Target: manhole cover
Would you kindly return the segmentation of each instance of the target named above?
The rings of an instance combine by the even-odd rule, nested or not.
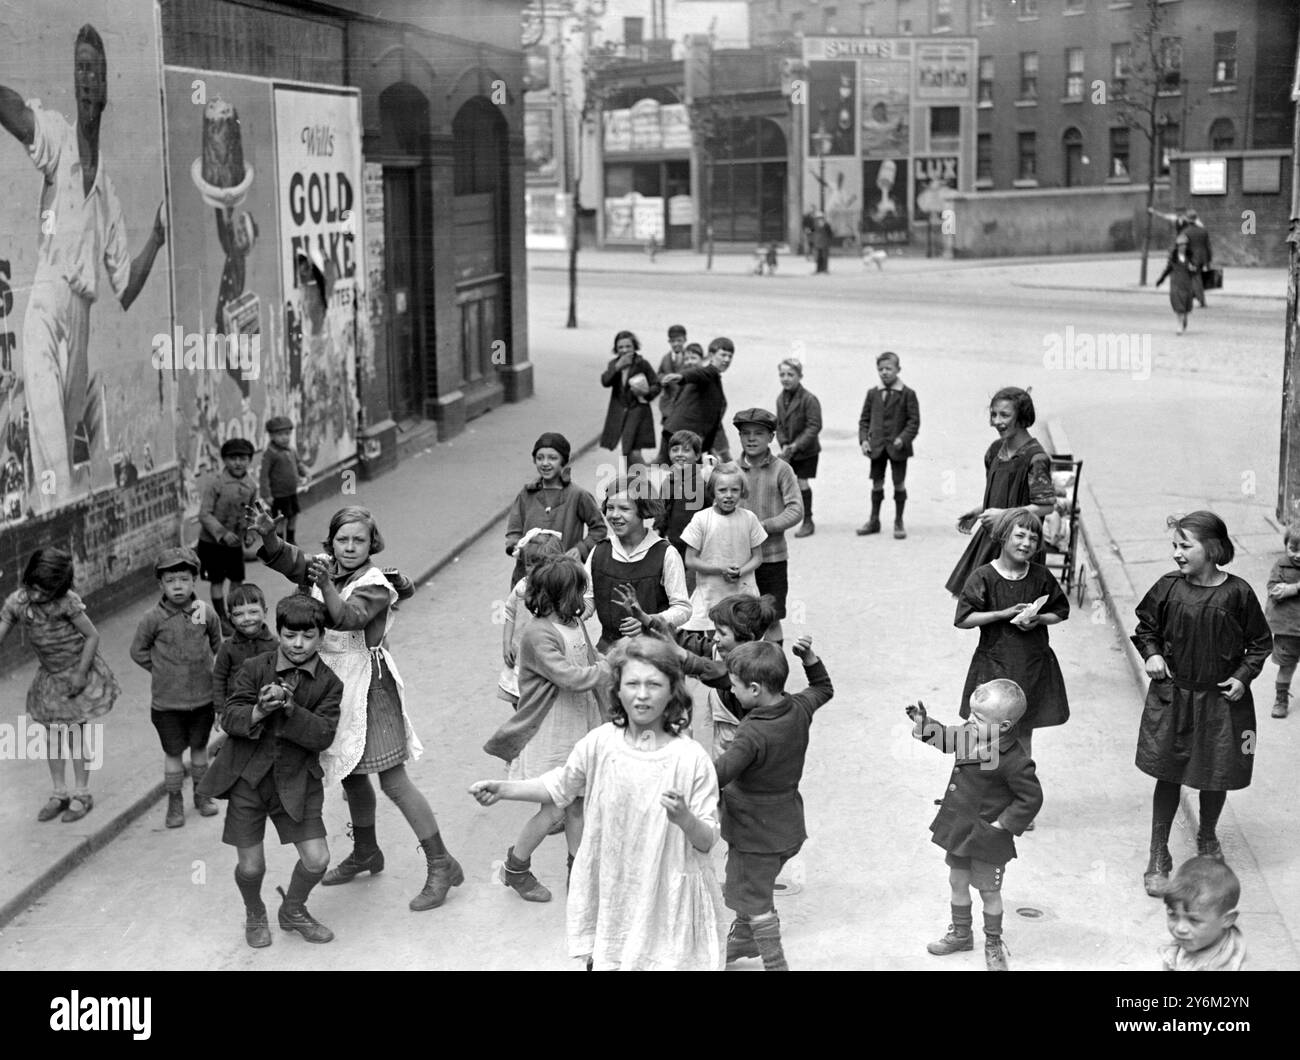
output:
[[[1044,915],[1043,911],[1032,907],[1020,907],[1016,909],[1017,915],[1027,919],[1041,919]]]

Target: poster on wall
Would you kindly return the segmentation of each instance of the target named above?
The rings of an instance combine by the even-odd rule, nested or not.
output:
[[[908,163],[906,158],[879,160],[867,160],[862,164],[864,197],[862,220],[862,241],[868,245],[891,244],[906,244],[909,240],[908,193],[907,181]]]
[[[861,93],[861,147],[863,156],[869,158],[888,158],[907,153],[909,149],[909,107],[911,70],[909,62],[892,60],[862,60],[860,73]]]
[[[974,81],[973,74],[974,50],[970,45],[959,43],[918,45],[916,57],[916,100],[921,101],[967,101],[973,99]]]
[[[127,484],[174,461],[169,381],[151,365],[152,338],[170,327],[168,283],[170,248],[165,226],[162,128],[158,113],[158,46],[151,0],[47,0],[37,18],[12,0],[0,0],[0,85],[12,92],[0,104],[0,528],[71,504],[97,491]],[[94,166],[82,162],[82,150],[96,158]]]
[[[912,166],[913,215],[920,220],[941,214],[958,188],[959,160],[957,156],[937,156],[913,159]]]
[[[554,112],[548,107],[526,109],[524,113],[525,123],[525,157],[526,173],[528,177],[543,180],[553,180],[557,174],[557,163],[554,130]]]
[[[808,122],[809,136],[808,156],[813,157],[820,155],[819,140],[823,131],[828,135],[826,156],[854,155],[856,148],[855,130],[856,118],[855,83],[858,63],[850,61],[835,62],[819,62],[810,64],[809,116]]]
[[[804,216],[823,207],[834,238],[840,245],[856,243],[861,229],[862,207],[862,169],[853,159],[828,159],[822,165],[822,159],[810,160],[804,186]]]

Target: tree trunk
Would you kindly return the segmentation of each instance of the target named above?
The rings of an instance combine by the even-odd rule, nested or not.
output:
[[[578,327],[576,313],[577,268],[579,240],[579,179],[574,179],[571,207],[571,233],[568,268],[569,284],[569,304],[566,328],[574,329]]]
[[[1146,200],[1146,220],[1140,271],[1139,285],[1145,287],[1148,279],[1148,263],[1152,229],[1155,183],[1157,175],[1157,151],[1159,132],[1152,109],[1149,142],[1148,188]]]

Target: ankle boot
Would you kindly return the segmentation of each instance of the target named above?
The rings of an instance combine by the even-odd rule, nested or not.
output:
[[[427,876],[423,890],[408,904],[411,911],[423,911],[443,905],[450,887],[461,885],[464,881],[463,870],[457,861],[448,854],[441,841],[440,833],[419,842],[426,856]]]
[[[244,901],[246,912],[245,936],[247,944],[254,948],[262,948],[270,946],[272,942],[268,924],[267,911],[259,893],[265,873],[252,877],[243,876],[237,867],[234,874],[236,884]]]
[[[208,817],[217,815],[220,811],[210,796],[199,792],[199,787],[208,770],[208,765],[197,765],[192,763],[190,767],[190,776],[194,789],[193,799],[195,807],[201,816]]]
[[[1198,831],[1197,840],[1197,848],[1198,856],[1210,857],[1222,863],[1225,859],[1217,835],[1213,832],[1207,834],[1202,831]]]
[[[282,903],[278,911],[278,922],[281,930],[299,933],[308,942],[321,944],[331,942],[335,937],[332,931],[314,919],[307,910],[304,902],[289,898],[282,887],[277,887],[277,892],[282,896]]]
[[[1001,932],[1001,926],[1002,914],[992,917],[988,914],[984,914],[985,924],[985,948],[986,970],[991,971],[1009,971],[1008,959],[1009,955],[1009,950],[1002,939]],[[996,921],[997,926],[995,931],[989,927],[990,921]]]
[[[165,828],[178,828],[184,825],[185,819],[183,795],[184,772],[165,772],[165,788],[168,799],[165,821]]]
[[[941,956],[973,949],[973,919],[972,906],[968,905],[963,906],[951,904],[952,921],[945,936],[938,940],[927,944],[927,953]]]
[[[894,525],[893,536],[896,539],[905,539],[907,535],[904,527],[903,518],[903,513],[907,498],[907,494],[905,490],[897,489],[894,493],[894,497],[896,513]]]
[[[1284,685],[1280,683],[1276,685],[1276,692],[1275,703],[1272,709],[1271,716],[1274,718],[1286,718],[1289,713],[1289,685]]]
[[[860,536],[879,533],[881,528],[879,517],[884,495],[884,489],[878,491],[873,489],[871,495],[871,514],[868,521],[855,532]]]
[[[1143,878],[1144,886],[1148,895],[1154,897],[1161,897],[1168,886],[1170,872],[1173,866],[1172,858],[1167,846],[1170,829],[1169,824],[1152,824],[1149,862]]]
[[[774,911],[760,918],[750,918],[750,928],[755,946],[762,959],[765,971],[789,971],[782,945],[780,934],[780,924],[778,915]]]
[[[816,531],[812,516],[812,493],[809,489],[800,491],[804,509],[804,518],[801,526],[794,536],[798,538],[810,536]]]
[[[760,956],[760,952],[754,937],[749,917],[739,916],[732,922],[727,939],[726,964],[744,958],[755,958]]]
[[[322,881],[322,886],[333,886],[349,882],[362,872],[370,872],[373,877],[383,871],[385,865],[383,853],[377,845],[375,826],[353,826],[351,828],[354,840],[354,847],[351,853],[341,862],[328,871]]]
[[[515,858],[513,845],[508,851],[507,858],[503,866],[502,881],[504,885],[516,891],[525,901],[542,903],[551,901],[552,893],[530,872],[531,860],[520,860]]]

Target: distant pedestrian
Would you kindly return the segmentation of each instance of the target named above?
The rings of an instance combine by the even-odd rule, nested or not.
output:
[[[1016,726],[1026,709],[1025,694],[1014,681],[999,679],[977,686],[969,701],[969,719],[964,727],[946,726],[928,716],[923,704],[905,708],[914,725],[912,736],[956,759],[951,780],[930,828],[933,843],[945,849],[951,890],[951,922],[945,936],[925,947],[931,955],[943,956],[974,949],[971,886],[978,890],[982,901],[986,970],[1008,971],[1008,951],[1002,939],[1004,910],[1002,890],[1007,863],[1017,856],[1014,836],[1024,833],[1042,806],[1043,795],[1033,761],[1017,741]]]
[[[568,466],[571,450],[569,441],[563,434],[546,432],[539,436],[532,449],[532,459],[539,478],[521,488],[507,516],[506,551],[515,561],[510,584],[512,588],[524,575],[523,557],[518,554],[516,545],[526,532],[536,527],[559,530],[564,549],[580,561],[584,561],[594,545],[607,536],[607,529],[594,497],[586,490],[572,483]]]
[[[1184,231],[1188,238],[1188,245],[1196,271],[1193,275],[1193,289],[1195,297],[1203,309],[1207,308],[1203,283],[1205,275],[1212,265],[1212,248],[1209,234],[1195,209],[1188,209],[1186,213],[1187,225]]]
[[[601,377],[601,385],[612,390],[600,443],[602,447],[621,453],[628,468],[643,464],[641,450],[653,447],[655,438],[651,400],[659,394],[660,386],[656,374],[647,360],[640,355],[640,342],[631,331],[619,331],[615,337],[613,347],[614,356]]]
[[[1300,523],[1293,522],[1284,529],[1283,540],[1286,556],[1274,563],[1267,580],[1267,598],[1264,612],[1273,636],[1273,661],[1279,668],[1276,680],[1276,698],[1272,711],[1272,718],[1286,718],[1289,712],[1290,687],[1300,656]]]
[[[266,429],[270,442],[262,458],[260,472],[260,495],[270,503],[273,515],[285,518],[283,538],[290,544],[296,543],[296,522],[300,509],[299,495],[310,471],[292,446],[293,423],[288,417],[276,416],[267,420]]]
[[[766,249],[765,258],[765,264],[768,276],[775,275],[778,264],[778,245],[774,242],[769,242]]]
[[[811,237],[815,258],[815,274],[825,274],[829,272],[829,260],[832,234],[832,230],[824,214],[819,210],[814,215]]]
[[[245,509],[257,498],[257,485],[247,473],[255,450],[253,444],[244,438],[229,438],[222,444],[220,453],[224,468],[204,483],[198,520],[200,529],[197,550],[204,579],[209,582],[212,605],[227,636],[232,630],[226,612],[224,600],[226,582],[232,587],[243,583],[245,576],[243,534],[246,527]]]
[[[424,751],[405,706],[405,687],[387,642],[396,603],[413,595],[415,587],[399,571],[377,567],[372,560],[386,545],[372,513],[364,507],[346,506],[332,514],[323,546],[328,551],[311,556],[279,538],[268,509],[261,507],[254,513],[254,527],[263,539],[259,555],[266,566],[299,585],[310,585],[310,596],[324,603],[328,618],[319,655],[344,684],[338,730],[331,746],[319,756],[326,786],[340,781],[346,796],[355,845],[349,855],[326,874],[322,886],[345,884],[364,872],[379,873],[386,864],[376,834],[376,799],[370,776],[377,773],[382,792],[397,806],[417,839],[425,857],[426,878],[422,890],[408,903],[411,911],[424,911],[442,906],[451,888],[463,884],[463,869],[447,850],[432,808],[406,771],[405,762],[417,759]]]
[[[696,573],[696,585],[691,597],[692,614],[680,628],[682,644],[698,654],[706,654],[704,645],[713,626],[709,614],[712,607],[725,597],[740,593],[757,597],[761,594],[753,573],[762,562],[762,544],[768,536],[757,516],[740,504],[748,492],[748,484],[743,471],[736,464],[723,464],[715,468],[710,484],[713,496],[713,507],[698,512],[682,532],[682,540],[687,547],[685,566]]]
[[[783,641],[780,620],[785,618],[788,593],[788,549],[785,539],[785,532],[800,524],[805,516],[795,473],[787,463],[770,451],[777,425],[776,417],[765,409],[753,408],[737,413],[732,421],[739,431],[743,452],[738,463],[747,480],[747,492],[742,504],[756,515],[766,535],[761,546],[762,562],[754,574],[759,594],[769,593],[775,598],[778,620],[771,632],[772,639],[779,644]]]
[[[674,323],[667,330],[669,349],[660,360],[657,371],[660,384],[659,406],[661,426],[661,443],[656,462],[662,465],[668,464],[671,460],[668,450],[671,433],[667,428],[671,411],[681,387],[680,383],[664,383],[664,377],[679,374],[686,365],[687,328],[683,325]],[[702,358],[703,349],[696,345]]]
[[[573,863],[567,918],[569,956],[586,959],[589,970],[719,970],[723,969],[722,899],[709,853],[719,838],[717,778],[704,749],[684,734],[690,723],[690,700],[684,688],[681,668],[668,645],[640,636],[623,643],[612,659],[615,695],[611,720],[580,739],[563,765],[529,781],[478,780],[469,790],[482,806],[508,799],[565,807],[578,798],[584,799],[584,840]]]
[[[1000,516],[990,536],[1001,548],[1000,556],[972,572],[958,600],[953,624],[960,629],[979,629],[980,637],[970,665],[961,700],[961,717],[967,717],[969,699],[976,686],[1001,677],[1016,682],[1026,696],[1027,706],[1018,726],[1020,743],[1032,758],[1032,730],[1062,724],[1069,719],[1069,704],[1061,668],[1049,644],[1048,626],[1067,620],[1070,609],[1068,599],[1048,567],[1030,560],[1038,551],[1042,535],[1041,521],[1027,509],[1009,509]]]
[[[214,659],[212,681],[215,737],[209,747],[209,758],[214,757],[225,742],[223,716],[227,701],[242,664],[254,656],[275,650],[279,641],[266,625],[266,600],[260,588],[250,583],[245,583],[232,589],[226,601],[234,634],[221,644]]]
[[[681,388],[664,428],[672,434],[680,430],[690,430],[700,435],[706,452],[712,452],[721,463],[729,462],[730,457],[722,419],[727,404],[721,377],[729,369],[735,354],[735,345],[728,337],[717,337],[709,344],[706,362],[699,366],[689,366],[660,380],[661,384],[680,384]]]
[[[913,454],[913,442],[919,431],[919,404],[916,392],[898,380],[901,364],[898,354],[888,351],[877,356],[876,363],[881,385],[868,390],[860,415],[858,436],[861,452],[870,459],[871,511],[868,521],[855,532],[861,537],[881,532],[880,512],[883,503],[886,463],[891,473],[895,512],[893,536],[898,540],[906,537],[903,515],[907,499],[906,482],[907,461]]]
[[[1000,546],[992,540],[991,531],[999,516],[1008,508],[1027,508],[1040,518],[1052,511],[1055,504],[1055,491],[1050,474],[1050,457],[1027,430],[1035,422],[1036,412],[1030,393],[1019,388],[1009,387],[997,391],[990,401],[989,422],[1001,438],[985,452],[986,487],[983,504],[960,517],[957,527],[961,533],[975,533],[946,583],[946,589],[957,597],[972,572],[1000,553]],[[1043,554],[1041,546],[1035,560]]]
[[[520,696],[517,711],[484,745],[484,751],[508,762],[511,781],[533,781],[555,768],[562,768],[579,740],[602,723],[602,704],[595,688],[610,681],[612,670],[591,644],[582,618],[588,581],[584,567],[571,557],[561,556],[545,561],[531,573],[525,603],[532,617],[520,644],[518,667]],[[565,808],[545,804],[528,820],[507,853],[500,881],[527,902],[549,902],[553,894],[531,873],[531,854],[557,825],[563,822],[571,866],[583,836],[582,801],[574,798]]]
[[[1143,883],[1149,895],[1160,896],[1167,886],[1172,862],[1167,843],[1183,785],[1200,790],[1197,854],[1223,860],[1215,829],[1229,791],[1245,788],[1251,783],[1256,747],[1256,720],[1250,683],[1259,675],[1272,645],[1268,624],[1248,582],[1219,568],[1234,558],[1234,547],[1222,519],[1203,509],[1168,521],[1173,533],[1173,559],[1179,569],[1160,578],[1137,606],[1138,625],[1132,640],[1143,658],[1150,681],[1138,736],[1136,767],[1156,780],[1153,802],[1150,856]]]
[[[19,588],[6,598],[0,611],[0,644],[15,626],[20,626],[39,663],[26,697],[26,716],[46,731],[45,757],[54,792],[36,817],[44,823],[60,816],[65,824],[82,819],[93,807],[86,753],[91,750],[85,735],[85,724],[110,712],[121,689],[99,650],[100,637],[77,593],[73,592],[74,570],[72,554],[56,547],[33,550],[24,571]],[[70,796],[65,783],[66,759],[71,759],[75,787]]]
[[[768,640],[739,645],[728,655],[726,663],[734,694],[744,711],[730,747],[714,763],[721,795],[722,834],[728,845],[725,892],[727,906],[736,913],[727,940],[727,962],[761,956],[765,971],[788,971],[774,899],[776,877],[786,862],[797,855],[807,837],[803,800],[799,791],[814,714],[833,697],[834,691],[825,667],[812,648],[811,636],[802,636],[791,649],[802,661],[809,687],[796,695],[784,691],[790,670],[782,649]]]
[[[332,745],[339,723],[344,684],[318,653],[325,636],[326,608],[319,600],[295,593],[280,600],[276,607],[277,646],[248,660],[237,673],[224,715],[230,746],[216,761],[203,786],[204,794],[228,800],[222,841],[237,849],[235,881],[246,907],[245,938],[251,948],[271,946],[267,911],[260,892],[266,869],[263,840],[268,816],[282,844],[294,844],[298,855],[287,892],[282,887],[278,921],[281,930],[297,932],[308,942],[321,944],[333,941],[334,933],[315,919],[304,905],[311,891],[324,878],[330,859],[323,816],[324,794],[319,756]]]
[[[533,528],[524,535],[517,547],[525,568],[525,576],[518,581],[507,598],[503,610],[503,655],[504,665],[498,679],[498,696],[517,709],[519,700],[518,655],[524,633],[533,618],[525,603],[529,576],[545,561],[563,554],[559,531]]]
[[[1159,287],[1166,278],[1170,278],[1170,304],[1180,324],[1179,334],[1186,331],[1189,316],[1192,310],[1195,293],[1194,277],[1200,276],[1190,251],[1188,236],[1184,233],[1178,236],[1169,254],[1166,266],[1154,286]]]
[[[780,458],[788,463],[795,474],[804,510],[802,526],[793,536],[800,538],[812,535],[816,531],[812,516],[812,500],[811,479],[815,478],[821,449],[819,438],[822,427],[821,405],[817,397],[803,386],[803,364],[798,358],[790,357],[781,361],[778,367],[781,390],[776,399],[775,406],[777,423],[776,438],[780,448]]]
[[[195,807],[202,816],[214,816],[218,811],[209,798],[198,791],[208,766],[208,743],[214,719],[212,675],[214,655],[222,644],[221,623],[214,608],[206,606],[196,598],[194,590],[201,563],[193,551],[184,547],[163,549],[153,567],[162,591],[161,600],[142,617],[129,650],[133,661],[151,673],[151,719],[160,739],[164,755],[164,784],[168,799],[164,827],[177,828],[185,824],[183,784],[185,778],[184,751],[189,748]]]
[[[1237,925],[1240,884],[1234,872],[1219,859],[1199,856],[1188,860],[1179,867],[1164,895],[1169,930],[1174,942],[1161,948],[1160,954],[1164,971],[1240,971],[1248,957],[1242,931]]]

